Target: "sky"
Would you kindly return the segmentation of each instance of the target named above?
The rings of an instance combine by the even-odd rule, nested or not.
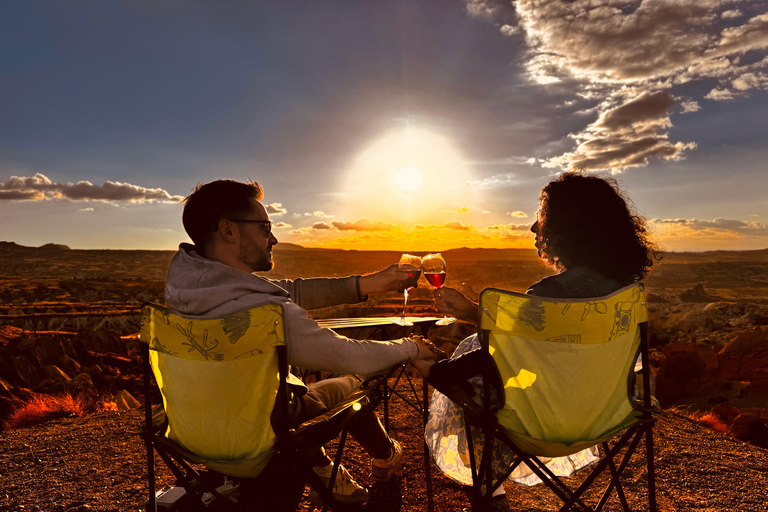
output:
[[[55,242],[79,249],[172,249],[189,240],[181,225],[182,200],[198,184],[222,178],[260,182],[278,240],[310,247],[407,251],[438,251],[461,247],[533,248],[531,226],[542,186],[565,171],[583,169],[616,179],[663,249],[673,251],[768,249],[768,3],[764,0],[521,0],[207,1],[1,0],[0,15],[0,239],[32,247]]]

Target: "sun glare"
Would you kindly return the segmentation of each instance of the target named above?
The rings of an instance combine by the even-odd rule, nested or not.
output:
[[[441,220],[440,212],[446,209],[455,209],[469,202],[471,192],[464,184],[473,179],[465,158],[447,137],[431,131],[411,126],[389,132],[371,141],[360,151],[343,177],[341,192],[336,214],[352,220],[364,217],[389,222],[408,229],[415,224],[432,224]]]
[[[406,192],[412,192],[416,190],[421,186],[422,180],[422,174],[418,169],[412,166],[405,166],[395,176],[395,183],[400,189]]]

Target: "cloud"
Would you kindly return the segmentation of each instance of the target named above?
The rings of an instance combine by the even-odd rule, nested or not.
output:
[[[768,12],[754,17],[746,21],[743,25],[725,28],[722,32],[717,47],[706,52],[711,55],[717,56],[746,53],[747,51],[763,49],[768,47]]]
[[[731,100],[736,97],[734,93],[727,89],[714,88],[706,96],[705,94],[705,99],[708,99],[716,101],[720,101]]]
[[[514,217],[523,218],[527,218],[528,216],[525,212],[521,211],[516,211],[512,212],[507,212],[507,215],[510,215]]]
[[[271,203],[265,207],[268,214],[273,215],[281,215],[287,213],[287,209],[283,208],[282,203]]]
[[[768,15],[762,14],[749,19],[742,25],[733,27],[732,6],[740,2],[731,0],[700,0],[696,2],[629,2],[596,2],[592,0],[558,1],[518,0],[515,4],[521,28],[532,51],[527,66],[533,77],[539,74],[575,77],[593,82],[614,83],[656,80],[672,76],[701,61],[726,55],[733,55],[768,46]],[[723,21],[717,11],[729,13]]]
[[[746,222],[741,220],[718,218],[711,220],[703,220],[695,219],[653,219],[649,222],[653,224],[691,228],[693,230],[717,230],[730,231],[748,235],[768,235],[768,225],[763,224],[756,222]]]
[[[466,11],[471,16],[489,20],[501,25],[500,30],[504,35],[510,35],[518,30],[514,10],[509,7],[510,3],[509,0],[466,0]]]
[[[469,15],[492,22],[499,27],[514,24],[525,39],[527,50],[523,65],[531,82],[539,84],[562,82],[576,87],[575,96],[583,100],[598,101],[598,105],[581,111],[589,114],[594,107],[599,119],[571,136],[576,142],[576,149],[547,160],[545,167],[610,169],[615,172],[647,164],[649,157],[677,160],[696,147],[695,142],[670,141],[666,132],[672,127],[669,111],[674,103],[674,87],[694,81],[715,80],[716,84],[702,99],[716,101],[731,100],[757,89],[768,90],[768,56],[768,16],[760,2],[745,0],[704,0],[679,2],[622,0],[517,0],[511,3],[492,0],[465,0]],[[698,98],[688,98],[682,104],[682,114],[700,109]],[[499,28],[505,34],[517,32]]]
[[[442,227],[454,230],[463,231],[468,231],[474,228],[470,225],[465,225],[461,223],[463,222],[457,221],[450,221],[443,224]]]
[[[291,228],[292,226],[293,225],[283,222],[278,222],[273,224],[273,228]]]
[[[79,211],[84,212],[90,212],[94,211],[94,208],[84,208],[79,210]]]
[[[696,143],[671,143],[665,130],[672,126],[668,113],[675,103],[674,97],[667,91],[645,92],[621,105],[604,111],[596,121],[579,133],[571,136],[579,142],[576,150],[551,159],[543,166],[548,167],[560,166],[575,169],[585,167],[589,169],[609,169],[615,172],[631,167],[647,165],[649,157],[656,157],[668,160],[678,160],[683,158],[683,152],[696,147]]]
[[[721,14],[721,18],[726,19],[733,19],[738,18],[743,16],[743,12],[737,9],[733,9],[735,10],[730,10],[722,12]]]
[[[698,102],[691,100],[687,100],[689,101],[684,101],[681,103],[682,109],[682,113],[688,113],[695,112],[699,110],[700,110],[700,106]]]
[[[530,231],[530,224],[517,224],[514,223],[510,224],[497,224],[486,227],[485,229],[494,233],[494,236],[504,239],[511,240],[525,240],[533,237],[533,235]]]
[[[5,190],[0,187],[0,200],[6,200],[23,201],[32,200],[37,201],[45,199],[45,195],[42,191],[28,190]]]
[[[463,206],[465,207],[460,207],[456,209],[446,209],[442,210],[442,213],[459,214],[467,214],[471,211],[470,207]]]
[[[766,83],[767,77],[763,74],[747,73],[741,76],[740,76],[732,81],[732,86],[739,91],[746,91],[760,87]]]
[[[451,221],[441,224],[431,224],[427,225],[419,224],[413,226],[413,230],[422,230],[443,229],[447,229],[457,231],[469,231],[475,228],[471,225],[466,225],[459,221]]]
[[[37,201],[63,198],[75,201],[98,201],[111,203],[120,202],[140,203],[149,202],[179,202],[183,200],[183,196],[174,196],[161,189],[150,189],[126,183],[108,181],[99,186],[86,181],[62,184],[53,182],[42,174],[38,173],[31,177],[12,176],[6,183],[0,183],[0,199],[23,200],[32,200]]]
[[[341,231],[386,231],[394,229],[396,226],[392,223],[380,221],[373,221],[367,218],[363,218],[353,222],[347,221],[331,221],[332,226]]]
[[[528,224],[517,224],[513,223],[511,224],[500,224],[488,226],[486,229],[491,230],[496,230],[517,231],[529,231],[532,225]]]
[[[323,222],[319,222],[314,224],[313,223],[312,229],[315,230],[328,230],[332,229],[332,226],[327,223]]]

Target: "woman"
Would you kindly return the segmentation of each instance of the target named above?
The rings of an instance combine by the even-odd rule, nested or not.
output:
[[[648,237],[643,218],[633,213],[614,180],[580,173],[565,173],[545,186],[540,195],[540,209],[531,230],[536,235],[535,244],[542,263],[559,272],[530,286],[526,293],[549,298],[588,298],[605,296],[642,279],[652,267],[657,252]],[[437,391],[433,398],[425,434],[426,441],[438,466],[449,476],[462,483],[472,484],[468,452],[461,409]],[[453,385],[471,386],[478,401],[482,387],[482,375],[492,379],[491,388],[502,389],[494,363],[486,351],[480,349],[477,336],[473,335],[464,340],[457,348],[451,359],[432,364],[423,363],[416,366],[437,390]],[[478,316],[478,305],[455,289],[443,287],[435,291],[436,306],[440,312],[474,322]],[[567,457],[549,459],[547,464],[558,476],[566,476],[597,459],[597,448],[592,448]],[[514,457],[510,449],[501,443],[495,443],[493,457],[495,470],[500,474]],[[521,467],[509,477],[525,486],[539,483],[539,479]],[[476,451],[482,444],[482,436],[473,436]]]

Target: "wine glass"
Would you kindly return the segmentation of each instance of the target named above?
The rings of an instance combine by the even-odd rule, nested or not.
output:
[[[430,254],[422,258],[422,266],[425,278],[438,290],[444,284],[446,277],[446,263],[440,252],[435,254]],[[445,316],[440,320],[435,323],[441,326],[449,325],[455,322],[457,318],[451,318]]]
[[[393,320],[393,323],[403,326],[411,326],[414,324],[405,320],[405,311],[407,303],[409,290],[415,286],[421,274],[422,266],[422,261],[420,257],[408,254],[403,254],[398,265],[398,270],[407,273],[409,277],[405,284],[404,295],[404,305],[402,314],[400,319]]]

